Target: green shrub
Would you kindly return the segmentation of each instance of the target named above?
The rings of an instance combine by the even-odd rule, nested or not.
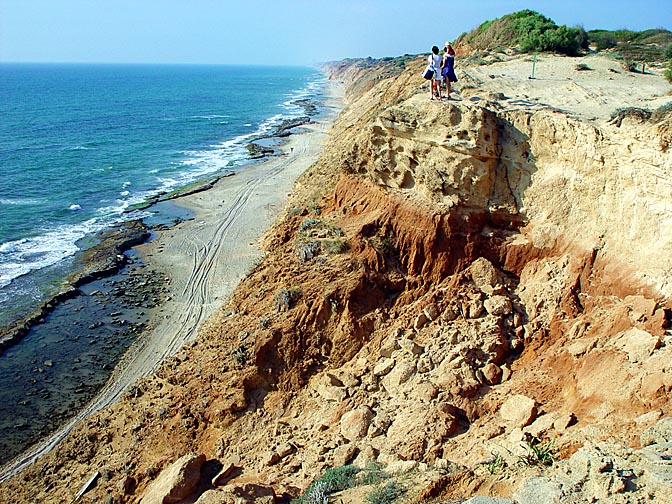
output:
[[[400,484],[393,480],[392,480],[374,490],[366,496],[366,502],[373,504],[390,504],[397,500],[404,493],[404,489]]]
[[[664,71],[664,77],[671,85],[672,83],[672,68],[669,68]]]
[[[317,479],[307,488],[305,493],[293,502],[297,504],[326,504],[330,494],[356,486],[357,482],[356,477],[359,471],[358,467],[351,465],[345,465],[340,467],[327,469],[324,474]]]
[[[360,483],[364,485],[371,485],[378,484],[390,477],[384,470],[383,466],[375,462],[369,462],[365,469],[361,470],[358,476]]]
[[[670,43],[664,48],[663,53],[663,57],[668,60],[672,60],[672,43]]]
[[[587,33],[583,27],[581,26],[576,28],[576,38],[580,49],[587,52],[589,49],[590,41]]]
[[[552,440],[548,440],[544,442],[535,437],[533,437],[525,442],[526,454],[519,457],[519,464],[530,466],[552,466],[556,459],[555,456],[554,444]]]
[[[638,33],[634,31],[625,29],[624,29],[614,31],[614,35],[617,40],[624,42],[631,41],[636,41]]]
[[[587,33],[589,41],[595,45],[598,51],[608,49],[615,48],[615,53],[620,55],[628,61],[632,60],[642,63],[659,62],[672,59],[672,32],[664,29],[655,29],[639,32],[624,30],[609,31],[605,30],[592,30]]]
[[[492,475],[497,474],[503,471],[506,466],[506,463],[501,454],[493,454],[493,458],[491,460],[487,465],[488,472]]]
[[[555,28],[534,29],[521,37],[521,49],[528,52],[537,51],[551,51],[573,56],[578,54],[579,45],[578,38],[578,29],[574,29],[563,26]]]
[[[465,40],[477,49],[491,50],[496,47],[510,47],[518,45],[522,51],[551,51],[571,55],[579,54],[579,49],[588,47],[588,36],[583,28],[570,28],[566,26],[558,26],[555,22],[539,13],[531,10],[527,9],[507,15],[495,20],[482,23],[478,28],[460,36],[459,40]]]
[[[332,254],[339,254],[346,251],[348,247],[345,239],[339,237],[339,238],[323,240],[322,245],[327,253]]]
[[[596,45],[596,49],[600,51],[611,48],[616,47],[618,42],[616,38],[613,33],[608,31],[602,30],[592,30],[588,32],[589,40]]]
[[[240,346],[232,351],[232,357],[238,368],[244,367],[247,362],[247,354],[246,349],[242,346]]]
[[[322,220],[310,217],[302,221],[300,225],[300,230],[302,231],[306,231],[310,229],[314,228],[320,225]]]

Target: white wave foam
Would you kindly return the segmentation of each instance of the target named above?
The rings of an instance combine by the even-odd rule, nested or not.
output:
[[[160,178],[163,190],[171,190],[200,177],[226,169],[249,159],[245,145],[257,137],[269,135],[283,120],[295,118],[305,115],[304,106],[294,103],[298,100],[316,96],[324,84],[325,77],[321,75],[308,82],[301,88],[287,94],[286,100],[280,104],[285,111],[269,117],[258,124],[254,130],[217,144],[211,145],[209,149],[182,152],[188,158],[182,161],[181,165],[188,168],[188,173],[179,175],[173,174]],[[196,117],[204,118],[223,117],[213,114]],[[245,122],[244,127],[253,128],[254,124]]]
[[[76,253],[79,249],[75,243],[88,234],[102,229],[102,225],[93,221],[89,221],[73,226],[62,226],[41,235],[0,244],[0,287],[7,285],[14,279],[28,273],[54,264]]]
[[[69,206],[69,210],[74,211],[76,211],[81,210],[81,206],[78,204],[72,204]]]
[[[84,146],[78,145],[76,146],[71,146],[62,148],[63,151],[78,151],[89,150],[93,150],[92,148]]]
[[[214,114],[210,114],[208,115],[203,115],[191,116],[188,118],[193,119],[204,119],[208,120],[219,119],[224,119],[232,117],[229,115]]]
[[[39,199],[33,198],[0,198],[0,205],[25,206],[31,205],[35,205],[39,204],[44,201]]]

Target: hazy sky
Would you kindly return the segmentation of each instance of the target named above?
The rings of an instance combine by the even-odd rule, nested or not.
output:
[[[285,64],[307,64],[350,57],[377,57],[428,52],[432,45],[441,45],[487,20],[527,8],[538,11],[558,23],[571,26],[582,25],[588,30],[596,28],[641,30],[651,28],[672,28],[672,2],[668,0],[612,0],[608,2],[585,0],[544,1],[484,0],[222,0],[0,0],[0,62],[113,62]]]

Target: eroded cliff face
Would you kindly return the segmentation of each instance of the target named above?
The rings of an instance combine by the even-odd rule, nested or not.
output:
[[[512,469],[506,478],[490,477],[478,464],[497,452],[514,468],[528,437],[553,439],[560,457],[568,458],[588,443],[617,440],[638,450],[642,431],[670,412],[672,347],[668,331],[672,237],[670,230],[670,118],[655,122],[587,123],[552,109],[507,107],[503,102],[472,88],[460,102],[431,103],[414,68],[390,78],[363,79],[368,70],[349,67],[333,69],[360,89],[338,119],[320,160],[298,181],[286,215],[266,236],[268,256],[241,284],[230,301],[207,322],[196,341],[127,393],[119,403],[87,420],[50,454],[0,488],[0,495],[13,501],[61,502],[96,469],[104,475],[84,499],[93,502],[149,502],[171,463],[191,452],[202,454],[193,486],[181,497],[204,502],[230,502],[253,482],[259,495],[296,496],[325,468],[374,461],[393,469],[422,468],[415,492],[428,498],[440,495],[464,498],[477,490],[509,497],[530,472]],[[628,477],[631,492],[649,484],[651,468]],[[601,494],[586,483],[572,487],[576,498],[598,498]],[[231,466],[230,472],[213,481],[217,470]]]

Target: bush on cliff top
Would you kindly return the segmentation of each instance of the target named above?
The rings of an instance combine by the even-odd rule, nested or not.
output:
[[[612,48],[625,59],[642,62],[663,61],[672,58],[672,32],[663,28],[645,30],[640,32],[622,29],[611,31],[600,29],[591,30],[587,32],[581,27],[570,28],[564,25],[559,26],[552,20],[535,11],[527,9],[487,21],[468,33],[464,33],[457,39],[456,44],[465,43],[476,50],[489,51],[515,47],[524,52],[553,52],[574,56],[583,51],[588,51],[590,44],[594,45],[598,51]]]
[[[522,10],[482,24],[471,32],[460,35],[456,43],[464,42],[479,50],[490,50],[517,46],[524,52],[543,51],[555,52],[568,55],[577,55],[582,47],[587,49],[587,37],[583,28],[570,28],[564,25],[560,26],[550,19],[535,11],[529,10]]]
[[[672,32],[664,29],[652,29],[639,32],[628,30],[619,30],[611,31],[598,29],[588,31],[587,34],[590,42],[598,51],[609,50],[620,56],[625,60],[647,63],[659,62],[672,59]]]

